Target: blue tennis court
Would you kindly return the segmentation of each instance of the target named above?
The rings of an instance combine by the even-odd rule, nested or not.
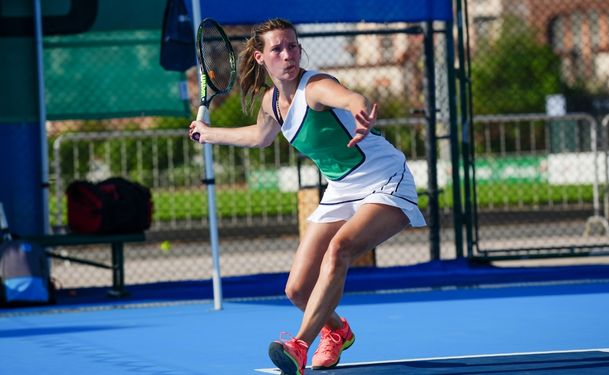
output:
[[[387,291],[348,291],[338,313],[349,318],[357,338],[354,346],[343,354],[341,365],[331,370],[306,372],[319,374],[609,374],[609,279],[585,279],[521,282],[513,275],[514,283],[486,284],[471,286],[418,287]],[[50,307],[6,309],[0,311],[0,350],[2,354],[1,374],[133,374],[198,374],[221,375],[278,373],[266,355],[268,344],[279,337],[281,331],[296,331],[301,313],[282,297],[228,299],[221,311],[214,310],[212,301],[180,290],[163,290],[167,298],[140,298],[147,294],[133,287],[132,298],[121,301],[80,297],[73,300],[60,295],[60,304]],[[428,281],[433,284],[434,275]]]

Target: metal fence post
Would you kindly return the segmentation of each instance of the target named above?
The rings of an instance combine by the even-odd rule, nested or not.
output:
[[[427,82],[427,91],[426,95],[427,103],[427,114],[428,128],[426,142],[428,165],[428,188],[429,200],[430,256],[431,260],[440,260],[440,238],[439,215],[438,193],[437,170],[437,158],[436,109],[437,111],[436,102],[435,63],[433,21],[427,21],[424,36],[425,67]]]
[[[457,121],[457,107],[455,72],[455,55],[454,42],[452,34],[453,24],[450,20],[446,22],[446,50],[447,77],[449,108],[449,116],[450,128],[449,133],[452,174],[453,217],[455,250],[457,258],[463,258],[464,254],[463,249],[463,228],[464,220],[461,197],[460,159],[459,154],[459,131]]]
[[[601,121],[601,129],[603,137],[603,141],[604,167],[604,198],[604,214],[605,218],[609,217],[609,138],[609,113]]]
[[[599,154],[598,149],[598,122],[592,116],[587,116],[590,123],[591,149],[593,156],[594,169],[593,196],[593,215],[587,219],[583,235],[588,236],[592,230],[593,227],[598,226],[602,227],[604,231],[604,234],[609,235],[609,224],[606,218],[600,214],[599,180],[599,175],[598,158]],[[606,154],[602,155],[607,159],[606,158]]]

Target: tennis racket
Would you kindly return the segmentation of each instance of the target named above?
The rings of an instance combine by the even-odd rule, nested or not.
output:
[[[197,33],[197,54],[201,70],[200,79],[200,104],[196,119],[209,124],[209,107],[211,102],[216,95],[223,95],[230,92],[235,82],[237,71],[235,54],[232,46],[226,34],[220,24],[211,18],[204,18],[199,25]],[[196,132],[192,134],[192,140],[199,141],[200,134]],[[208,99],[208,87],[213,90],[213,94]]]

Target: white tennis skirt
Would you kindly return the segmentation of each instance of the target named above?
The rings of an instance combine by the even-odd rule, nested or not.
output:
[[[427,225],[424,217],[416,204],[412,201],[403,197],[381,192],[375,192],[363,198],[346,199],[332,203],[321,203],[307,219],[312,222],[323,223],[349,220],[363,204],[374,203],[392,206],[400,208],[408,218],[410,223],[410,227],[423,227]]]

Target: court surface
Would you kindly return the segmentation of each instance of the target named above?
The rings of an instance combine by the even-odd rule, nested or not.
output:
[[[344,298],[338,313],[349,319],[356,335],[355,345],[343,354],[340,366],[332,370],[316,371],[306,370],[308,374],[608,374],[609,368],[609,280],[585,281],[574,282],[532,283],[469,288],[411,289],[398,291],[349,293]],[[0,310],[0,374],[207,374],[212,375],[277,374],[266,354],[268,344],[279,337],[281,331],[296,333],[301,313],[284,298],[253,298],[225,301],[222,311],[215,311],[210,300],[146,301],[88,303],[38,308]]]

